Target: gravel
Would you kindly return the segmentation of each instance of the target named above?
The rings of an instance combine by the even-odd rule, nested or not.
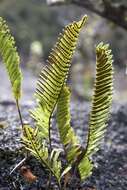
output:
[[[93,159],[95,166],[93,170],[93,174],[86,180],[80,185],[78,179],[73,179],[71,184],[68,189],[71,190],[81,189],[86,190],[126,190],[127,188],[127,124],[127,104],[115,104],[114,102],[106,135],[103,143],[102,144],[101,148],[96,155],[94,155]],[[35,183],[30,184],[26,182],[22,176],[19,171],[15,171],[11,178],[9,174],[16,164],[24,158],[22,151],[22,146],[20,142],[21,134],[21,128],[15,105],[11,102],[1,102],[0,107],[0,190],[14,190],[14,185],[16,185],[16,189],[23,190],[46,190],[45,186],[47,181],[48,175],[46,171],[42,167],[34,158],[30,158],[26,163],[31,169],[32,171],[38,178]],[[88,121],[90,106],[88,102],[73,101],[71,104],[71,113],[72,117],[71,124],[75,130],[82,144],[85,146],[88,125]],[[22,113],[24,121],[32,123],[32,121],[29,115],[29,109],[34,106],[31,104],[22,106]],[[57,133],[54,116],[53,118],[53,127],[52,136],[53,144],[56,148],[61,146]],[[52,179],[52,189],[56,189],[54,179]]]

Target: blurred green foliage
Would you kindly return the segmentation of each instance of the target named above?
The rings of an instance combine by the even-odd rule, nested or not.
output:
[[[57,12],[53,9],[47,6],[44,0],[2,0],[4,1],[0,1],[0,16],[1,16],[8,21],[7,22],[15,38],[17,45],[20,50],[24,55],[29,53],[30,44],[34,41],[38,40],[39,42],[40,40],[43,45],[44,49],[44,55],[46,58],[50,49],[54,43],[57,35],[61,26],[57,18],[58,18]]]
[[[59,32],[60,32],[64,25],[68,24],[72,20],[78,20],[84,13],[88,12],[80,7],[71,5],[50,7],[46,4],[46,0],[0,0],[0,16],[4,17],[4,18],[9,26],[15,39],[20,52],[28,58],[28,54],[30,57],[30,50],[31,44],[35,41],[41,42],[43,48],[43,52],[44,60],[48,55],[50,50],[56,41]],[[101,18],[90,12],[88,13],[90,22],[87,25],[86,31],[82,32],[81,35],[78,47],[80,57],[78,57],[78,61],[86,64],[90,64],[94,59],[93,46],[99,41],[104,41],[107,43],[111,43],[115,59],[115,64],[120,68],[124,68],[127,63],[127,58],[126,53],[127,43],[125,43],[127,39],[126,31],[118,27],[112,23]],[[113,0],[112,3],[118,6],[122,3],[127,4],[127,0],[123,0],[119,1],[117,0]]]

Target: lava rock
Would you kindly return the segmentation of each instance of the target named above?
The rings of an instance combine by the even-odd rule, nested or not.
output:
[[[107,132],[103,143],[100,149],[97,154],[93,156],[93,161],[95,164],[92,175],[87,180],[80,184],[77,179],[67,188],[70,190],[75,189],[96,190],[126,190],[127,186],[127,122],[127,104],[122,105],[114,103],[112,109],[110,118],[108,123]],[[15,104],[5,104],[0,103],[0,126],[2,126],[0,129],[0,190],[12,190],[16,189],[31,190],[45,190],[46,184],[47,184],[48,174],[40,164],[32,157],[30,157],[25,164],[29,166],[34,174],[38,177],[34,183],[30,184],[25,181],[23,177],[20,173],[20,171],[15,171],[10,177],[10,172],[15,166],[18,163],[25,157],[22,150],[23,146],[20,141],[22,132],[18,115],[16,109]],[[71,124],[78,136],[82,144],[85,146],[86,142],[86,138],[88,130],[88,122],[89,118],[90,106],[88,102],[74,101],[76,102],[71,102]],[[59,140],[59,136],[57,132],[55,116],[53,116],[52,139],[54,147],[62,147]],[[25,105],[21,108],[23,119],[29,123],[33,124],[33,122],[29,115],[29,110],[32,106]],[[56,190],[54,179],[52,179],[51,189]]]

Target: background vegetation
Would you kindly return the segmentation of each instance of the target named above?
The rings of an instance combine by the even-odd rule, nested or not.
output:
[[[127,12],[127,4],[126,0],[119,1],[115,0],[110,1],[108,0],[93,1],[87,0],[88,1],[74,0],[66,0],[64,5],[49,6],[47,2],[51,4],[52,0],[17,0],[0,0],[0,15],[6,19],[9,26],[16,40],[17,45],[23,61],[24,65],[32,67],[34,74],[36,70],[35,67],[40,71],[40,66],[45,64],[45,61],[51,49],[57,38],[58,34],[66,24],[73,20],[78,20],[83,14],[88,14],[89,20],[86,28],[81,33],[77,51],[73,60],[72,74],[74,72],[72,79],[73,88],[76,95],[77,92],[80,97],[84,96],[84,87],[86,91],[85,97],[88,99],[91,92],[92,83],[94,74],[95,57],[94,46],[103,40],[106,43],[110,43],[113,50],[114,58],[116,88],[118,98],[121,97],[121,92],[123,92],[123,99],[126,99],[126,91],[127,81],[126,72],[127,56],[126,52],[127,46],[126,24]],[[42,50],[39,54],[35,55],[37,50],[33,53],[33,49],[39,48],[31,45],[36,41],[40,42]],[[119,17],[115,16],[119,13]]]

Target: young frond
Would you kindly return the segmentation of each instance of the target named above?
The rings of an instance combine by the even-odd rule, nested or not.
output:
[[[44,130],[47,135],[49,133],[50,121],[52,113],[56,105],[59,95],[64,84],[66,80],[70,66],[70,64],[72,57],[74,51],[76,47],[76,43],[79,35],[79,33],[82,27],[85,23],[88,16],[84,16],[79,22],[74,22],[70,25],[66,26],[63,32],[58,39],[58,41],[54,47],[48,59],[48,65],[42,69],[39,79],[37,83],[36,94],[35,93],[38,103],[38,107],[34,110],[32,112],[32,117],[36,120],[37,124],[37,126],[43,130],[42,127],[45,128]],[[38,115],[43,115],[39,118]]]
[[[86,161],[90,160],[90,156],[92,156],[98,149],[100,145],[101,141],[104,137],[104,136],[106,129],[106,123],[109,117],[109,111],[111,106],[113,89],[113,70],[112,63],[113,63],[111,51],[108,44],[106,44],[100,43],[96,48],[96,77],[94,89],[94,93],[92,103],[92,109],[90,114],[89,127],[87,144],[86,148],[82,153],[79,159],[81,161],[79,165],[81,169],[80,165],[86,165],[85,161],[82,159],[84,158],[88,160]],[[79,170],[82,179],[86,177],[84,173]],[[86,171],[84,170],[83,170],[81,171]]]
[[[76,155],[77,156],[80,152],[80,147],[78,139],[73,129],[70,125],[70,91],[68,87],[64,85],[61,91],[57,104],[57,118],[58,128],[60,136],[60,139],[63,145],[64,145],[64,149],[66,153],[67,159],[69,163],[74,161]]]
[[[94,91],[93,99],[92,104],[92,109],[90,115],[89,128],[88,141],[87,150],[86,154],[89,156],[96,152],[97,151],[102,139],[103,139],[105,133],[106,127],[106,123],[109,117],[109,113],[112,101],[113,87],[113,69],[112,65],[113,61],[111,51],[108,44],[104,45],[105,44],[101,43],[96,47],[96,77]]]
[[[19,56],[17,52],[17,50],[15,46],[15,42],[13,37],[11,36],[10,31],[4,20],[0,17],[0,53],[2,57],[4,63],[6,67],[6,69],[8,73],[12,87],[13,93],[16,100],[18,100],[20,98],[21,92],[21,81],[22,77],[20,67],[19,69],[20,60]]]

